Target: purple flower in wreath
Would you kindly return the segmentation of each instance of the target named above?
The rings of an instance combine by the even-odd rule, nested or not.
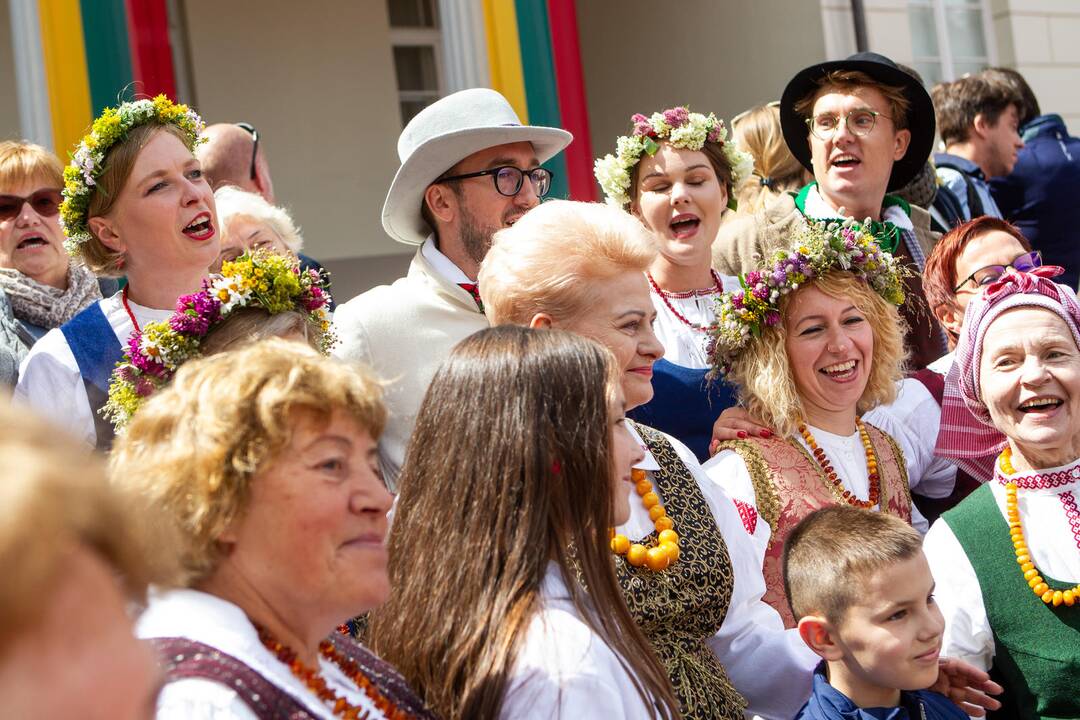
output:
[[[636,136],[654,136],[655,133],[648,118],[644,115],[636,112],[631,118],[631,120],[634,125],[633,134]]]
[[[151,395],[155,392],[156,388],[153,382],[146,376],[140,376],[133,381],[134,392],[141,397],[147,397]]]
[[[732,295],[731,300],[732,305],[736,309],[742,309],[744,306],[744,296],[743,292],[737,292]]]
[[[769,296],[769,289],[766,285],[762,284],[758,284],[753,287],[753,293],[754,297],[761,301],[765,301]]]
[[[779,267],[773,271],[771,278],[776,286],[783,285],[787,277],[787,272],[785,267]]]
[[[194,294],[183,296],[178,300],[177,311],[169,318],[169,325],[176,332],[195,335],[201,337],[207,333],[211,325],[217,321],[220,315],[220,302],[208,293],[201,292]]]
[[[775,310],[770,310],[765,313],[764,319],[765,325],[769,327],[777,325],[780,321],[781,317],[779,312]]]
[[[756,270],[752,270],[746,274],[745,279],[746,285],[753,286],[757,284],[761,281],[762,276],[761,272]]]
[[[723,141],[721,138],[721,132],[723,128],[722,124],[718,122],[708,134],[706,139],[710,142],[719,143],[722,147]]]
[[[682,126],[688,122],[689,118],[689,112],[687,108],[682,106],[678,106],[664,111],[663,114],[664,121],[673,128],[677,128]]]

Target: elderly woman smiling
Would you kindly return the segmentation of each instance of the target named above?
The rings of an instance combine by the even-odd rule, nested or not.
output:
[[[808,695],[815,658],[796,637],[785,633],[779,616],[760,599],[765,589],[761,573],[762,559],[727,492],[704,475],[693,453],[677,440],[641,424],[631,423],[630,428],[645,451],[645,459],[637,465],[638,485],[630,497],[631,517],[615,529],[616,570],[628,607],[667,669],[685,718],[742,718],[745,703],[752,714],[793,717]],[[656,313],[645,273],[658,255],[653,239],[640,222],[618,208],[596,204],[552,200],[530,211],[512,227],[499,232],[482,266],[479,281],[485,307],[492,324],[507,323],[568,330],[590,338],[609,348],[617,359],[627,411],[647,402],[653,397],[652,367],[664,352],[652,329]],[[660,552],[660,533],[669,530],[677,533],[679,553],[666,557]]]
[[[173,547],[183,571],[175,589],[155,593],[137,625],[137,635],[153,639],[166,665],[166,685],[158,706],[159,717],[209,717],[215,710],[230,718],[315,717],[426,718],[423,707],[392,668],[335,631],[339,624],[382,603],[389,592],[385,538],[391,498],[376,472],[376,444],[385,419],[380,387],[369,375],[327,359],[298,343],[272,339],[181,366],[172,384],[147,401],[118,440],[110,459],[114,482],[133,495],[146,518],[161,519],[162,547]]]
[[[1080,698],[1075,689],[1080,666],[1080,543],[1076,497],[1080,489],[1080,306],[1071,290],[1049,280],[1061,270],[1050,266],[1022,273],[1010,270],[968,305],[954,365],[947,382],[942,417],[944,441],[951,445],[978,448],[988,454],[1000,451],[994,478],[934,524],[924,547],[937,583],[936,595],[946,620],[943,654],[963,658],[983,668],[993,667],[1003,680],[1012,717],[1080,718]]]
[[[906,467],[902,452],[890,436],[859,419],[862,412],[894,399],[904,357],[903,340],[904,324],[896,307],[904,300],[900,272],[892,256],[882,253],[870,236],[855,226],[821,223],[798,232],[791,251],[778,251],[772,265],[745,276],[746,290],[726,296],[719,312],[720,326],[716,334],[714,358],[718,371],[736,383],[748,411],[779,433],[775,438],[752,437],[720,444],[721,452],[704,466],[709,476],[727,489],[743,509],[748,528],[763,547],[766,600],[781,613],[790,628],[795,624],[784,594],[780,561],[784,541],[797,522],[818,507],[841,503],[885,511],[910,521],[912,510]]]

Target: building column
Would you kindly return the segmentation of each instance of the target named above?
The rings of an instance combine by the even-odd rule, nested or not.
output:
[[[22,138],[53,150],[53,136],[48,87],[46,78],[40,25],[37,1],[11,0],[9,4],[19,115]]]
[[[445,83],[447,94],[474,87],[490,87],[490,76],[482,4],[473,0],[439,0]]]

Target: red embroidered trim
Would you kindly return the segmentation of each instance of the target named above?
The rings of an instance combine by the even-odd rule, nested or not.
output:
[[[735,505],[745,529],[747,530],[748,534],[753,535],[756,528],[758,517],[758,513],[754,507],[737,499],[732,499]],[[1080,515],[1078,515],[1078,521],[1080,521]]]
[[[651,287],[671,313],[683,324],[698,332],[707,333],[717,327],[716,321],[707,326],[696,325],[689,320],[676,309],[668,299],[670,297],[676,297],[676,295],[667,293],[660,289],[660,288],[649,272],[646,272],[646,276]],[[719,276],[715,270],[710,270],[714,281],[716,293],[723,293],[723,287]],[[688,298],[697,291],[692,291]]]
[[[995,465],[995,474],[1000,484],[1004,485],[1009,482],[1014,482],[1019,489],[1052,489],[1066,486],[1080,481],[1080,466],[1047,474],[1018,475],[1012,478],[1005,477]]]
[[[1072,491],[1065,491],[1059,496],[1064,507],[1065,513],[1072,531],[1077,547],[1080,548],[1080,509],[1078,509],[1077,503]]]
[[[670,292],[662,289],[653,281],[653,286],[656,292],[663,297],[675,299],[687,299],[697,297],[707,297],[711,295],[721,294],[724,292],[722,281],[719,275],[715,270],[711,270],[715,288],[708,288],[679,292]],[[651,274],[649,276],[651,280]]]

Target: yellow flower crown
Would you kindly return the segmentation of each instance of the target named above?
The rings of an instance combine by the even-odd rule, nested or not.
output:
[[[65,247],[72,257],[79,253],[81,245],[92,238],[86,221],[91,197],[98,180],[104,170],[105,156],[111,147],[124,138],[132,128],[151,122],[174,125],[183,131],[188,148],[194,151],[205,125],[199,115],[185,105],[172,103],[164,94],[153,98],[123,103],[115,108],[108,108],[93,122],[90,133],[83,138],[72,156],[71,164],[64,169],[63,201],[60,207],[60,223],[66,236]]]

